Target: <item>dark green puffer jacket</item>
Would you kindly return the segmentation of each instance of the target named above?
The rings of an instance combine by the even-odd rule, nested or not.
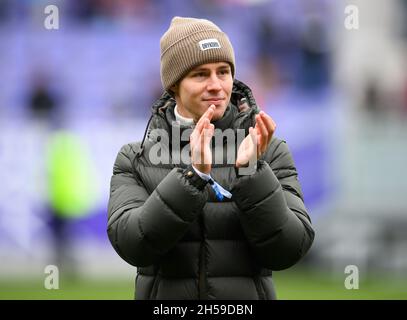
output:
[[[109,201],[108,236],[115,250],[128,263],[137,267],[136,299],[276,299],[272,278],[272,270],[282,270],[294,265],[306,254],[314,239],[314,232],[304,204],[301,189],[292,157],[285,142],[274,137],[267,151],[257,162],[256,172],[251,175],[238,176],[234,165],[224,159],[224,163],[212,165],[211,177],[233,194],[232,198],[219,202],[209,184],[196,175],[188,163],[155,164],[151,156],[157,143],[162,143],[160,157],[173,159],[175,152],[179,152],[188,142],[181,143],[178,149],[174,146],[165,147],[171,140],[171,126],[174,116],[175,100],[165,93],[152,107],[153,113],[148,126],[147,137],[140,143],[130,143],[121,148],[114,165]],[[249,126],[254,125],[254,116],[259,110],[249,88],[235,79],[231,101],[223,118],[215,122],[215,127],[223,130],[227,128],[244,128],[247,135]],[[157,128],[164,129],[170,139],[158,139]],[[182,133],[188,128],[180,127]],[[222,145],[226,149],[225,138]]]

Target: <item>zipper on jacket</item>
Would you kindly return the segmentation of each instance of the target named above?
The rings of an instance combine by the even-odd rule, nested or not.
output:
[[[201,300],[205,300],[207,299],[206,284],[206,271],[205,260],[206,262],[205,237],[204,224],[203,211],[202,211],[199,216],[199,221],[200,223],[202,240],[200,249],[199,266],[199,277],[198,281],[199,299]]]

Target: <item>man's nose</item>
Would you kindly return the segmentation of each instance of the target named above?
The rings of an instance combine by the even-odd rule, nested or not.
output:
[[[222,89],[221,85],[220,80],[216,74],[212,75],[208,78],[207,90],[210,91],[218,91]]]

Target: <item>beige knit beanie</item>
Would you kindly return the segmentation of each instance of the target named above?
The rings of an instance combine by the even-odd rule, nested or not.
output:
[[[161,79],[164,89],[168,91],[171,87],[184,77],[189,71],[198,65],[215,62],[227,62],[231,65],[232,75],[234,78],[235,70],[235,60],[233,48],[227,35],[217,26],[211,21],[204,19],[173,17],[169,28],[160,39],[161,55]]]

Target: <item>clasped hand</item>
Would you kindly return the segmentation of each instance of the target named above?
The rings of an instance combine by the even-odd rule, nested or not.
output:
[[[255,116],[256,124],[254,128],[252,127],[249,128],[249,133],[242,142],[239,147],[235,164],[237,168],[246,166],[255,158],[259,158],[267,149],[271,141],[273,135],[276,129],[276,125],[272,118],[262,111]],[[208,174],[210,173],[212,164],[212,154],[210,142],[214,134],[214,125],[210,122],[214,114],[215,106],[211,105],[198,121],[190,137],[191,158],[192,164],[196,169],[203,173]]]

